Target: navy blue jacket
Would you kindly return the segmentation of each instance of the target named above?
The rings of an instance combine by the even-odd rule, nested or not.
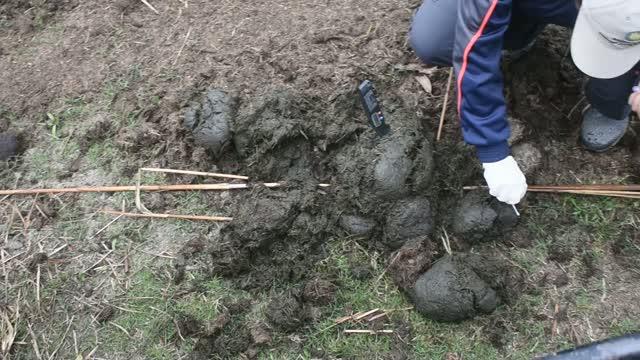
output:
[[[500,67],[505,35],[515,30],[521,22],[537,24],[556,24],[572,28],[577,15],[576,0],[459,0],[453,55],[453,63],[457,78],[457,89],[458,111],[461,118],[463,136],[466,142],[476,146],[478,158],[484,163],[502,160],[511,153],[507,141],[510,135],[510,130],[506,118],[506,107],[503,92],[503,78]]]

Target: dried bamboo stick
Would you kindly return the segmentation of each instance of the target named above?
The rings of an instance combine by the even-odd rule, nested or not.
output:
[[[605,190],[573,189],[565,189],[543,188],[533,188],[528,191],[532,192],[561,193],[568,192],[579,194],[607,195],[613,195],[640,196],[640,192],[636,191],[627,191]]]
[[[234,179],[245,180],[249,180],[249,177],[245,176],[228,174],[216,173],[204,172],[184,170],[168,169],[160,168],[142,168],[139,170],[144,171],[152,172],[169,173],[180,174],[191,175],[212,177]]]
[[[596,190],[619,191],[640,191],[640,185],[636,184],[596,184],[592,185],[586,184],[573,184],[569,185],[531,185],[527,188],[530,190],[543,189],[574,190]],[[465,186],[462,190],[473,190],[486,189],[488,186]]]
[[[437,133],[436,141],[440,141],[444,123],[444,121],[446,113],[448,102],[451,85],[453,76],[453,68],[451,68],[449,72],[445,96],[444,99],[440,118],[439,125]]]
[[[604,184],[588,185],[579,184],[575,185],[533,185],[529,187],[536,189],[554,189],[559,188],[567,190],[569,189],[574,190],[596,190],[619,191],[640,191],[640,185],[636,184]]]
[[[228,222],[233,220],[233,218],[229,217],[212,216],[192,215],[166,214],[157,214],[153,213],[149,214],[144,214],[123,212],[110,210],[103,210],[102,212],[107,214],[139,218],[151,218],[172,219],[195,220],[211,221]]]
[[[528,192],[549,193],[564,193],[584,195],[603,196],[636,199],[640,199],[640,191],[609,190],[605,190],[607,185],[599,185],[594,189],[590,189],[588,185],[584,187],[577,185],[571,186],[528,186]],[[486,189],[486,186],[468,186],[463,188],[465,190],[471,190]],[[625,189],[623,185],[613,185],[612,189]],[[636,185],[633,185],[628,188],[634,189]]]
[[[624,198],[635,199],[640,199],[640,192],[608,191],[586,190],[562,190],[552,189],[554,190],[546,189],[534,189],[529,192],[546,193],[556,193],[575,194],[582,195],[603,196]]]
[[[130,192],[138,190],[145,191],[173,191],[212,190],[223,190],[246,189],[251,186],[245,183],[239,184],[219,183],[221,184],[184,184],[162,185],[143,185],[139,187],[135,186],[108,186],[86,187],[64,188],[36,189],[24,189],[0,190],[0,195],[25,195],[48,194],[71,193],[85,193],[108,192]],[[281,187],[282,183],[263,183],[262,185],[271,188]]]
[[[357,315],[352,318],[355,320],[360,320],[367,317],[368,316],[376,313],[380,311],[379,307],[374,309]]]

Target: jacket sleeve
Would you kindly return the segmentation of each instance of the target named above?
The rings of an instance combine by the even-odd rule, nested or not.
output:
[[[502,160],[511,153],[507,142],[510,135],[509,125],[506,119],[506,109],[503,91],[503,81],[501,69],[501,57],[504,36],[510,21],[512,0],[463,0],[459,2],[453,60],[457,78],[457,92],[458,112],[461,119],[461,125],[464,138],[468,144],[475,145],[479,160],[484,163]]]

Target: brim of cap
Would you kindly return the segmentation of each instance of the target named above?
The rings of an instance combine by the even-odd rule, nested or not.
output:
[[[573,32],[571,43],[571,52],[573,60],[577,67],[583,72],[589,76],[596,78],[607,79],[615,78],[624,74],[633,68],[640,58],[640,46],[634,46],[623,49],[618,49],[610,47],[599,33],[589,25],[583,12],[581,11],[578,16]]]

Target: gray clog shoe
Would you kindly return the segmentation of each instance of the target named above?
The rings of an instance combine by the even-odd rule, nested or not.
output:
[[[607,117],[592,107],[590,107],[584,112],[581,133],[581,140],[583,144],[588,150],[596,152],[603,152],[609,150],[618,143],[625,133],[629,123],[629,115],[620,120]]]

